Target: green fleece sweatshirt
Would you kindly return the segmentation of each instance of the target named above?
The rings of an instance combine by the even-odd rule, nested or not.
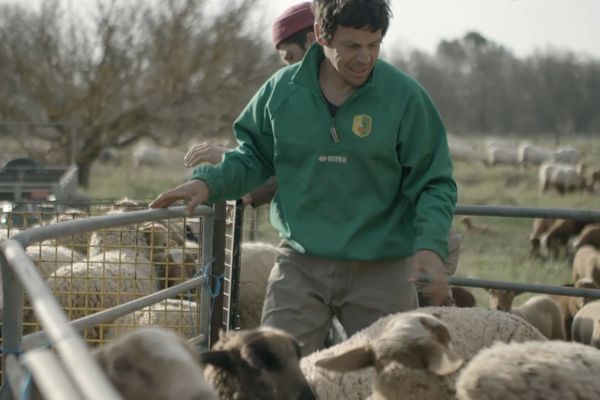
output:
[[[318,77],[319,65],[324,56],[322,46],[313,45],[302,62],[280,70],[262,86],[235,122],[234,129],[240,148],[226,154],[222,163],[214,166],[202,166],[195,170],[192,178],[205,180],[211,191],[211,202],[240,197],[275,174],[279,189],[271,204],[271,222],[283,239],[299,252],[338,259],[379,260],[409,256],[419,249],[430,249],[445,258],[447,251],[447,238],[457,196],[445,130],[439,114],[426,92],[416,81],[384,61],[378,60],[369,80],[346,100],[332,117],[320,88]]]

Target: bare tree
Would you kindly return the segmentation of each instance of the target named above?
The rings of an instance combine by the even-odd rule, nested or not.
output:
[[[152,3],[124,1],[99,2],[88,27],[54,0],[44,2],[39,13],[13,5],[5,5],[0,16],[0,71],[7,80],[0,84],[0,122],[68,122],[76,126],[76,162],[80,171],[80,184],[89,185],[90,169],[105,147],[124,148],[144,137],[151,137],[160,143],[174,146],[194,132],[202,131],[207,136],[220,134],[229,127],[243,105],[274,68],[273,56],[252,29],[243,26],[250,16],[252,0],[230,0],[219,13],[208,17],[204,0],[171,0]],[[66,161],[70,126],[57,125],[50,129],[36,130],[30,133],[53,144],[52,152],[62,152]]]

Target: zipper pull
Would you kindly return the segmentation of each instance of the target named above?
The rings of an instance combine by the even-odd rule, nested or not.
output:
[[[330,135],[332,139],[333,143],[338,143],[340,140],[340,138],[336,130],[334,125],[332,124],[330,127]]]

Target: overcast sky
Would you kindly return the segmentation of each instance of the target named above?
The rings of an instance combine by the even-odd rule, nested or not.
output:
[[[466,32],[473,30],[477,31],[487,38],[505,46],[511,50],[518,56],[528,55],[537,49],[545,50],[549,47],[565,50],[570,50],[600,58],[600,0],[391,0],[393,14],[390,29],[383,46],[384,52],[388,50],[417,48],[432,53],[441,39],[454,39],[462,37]],[[261,18],[270,28],[270,23],[286,8],[302,0],[255,0],[259,12],[265,15]],[[90,8],[96,0],[62,0],[71,4],[78,8]],[[41,0],[0,0],[0,2],[18,2],[22,4],[39,4]],[[265,29],[264,39],[270,41],[270,29]],[[212,4],[223,4],[223,0],[207,0]]]
[[[393,15],[390,30],[384,42],[384,49],[397,45],[416,47],[432,53],[441,39],[453,39],[462,37],[468,31],[475,30],[492,40],[509,48],[518,56],[526,55],[537,49],[545,50],[548,46],[582,52],[600,59],[600,0],[391,0]],[[259,0],[264,2],[271,20],[289,6],[300,2],[300,0]]]

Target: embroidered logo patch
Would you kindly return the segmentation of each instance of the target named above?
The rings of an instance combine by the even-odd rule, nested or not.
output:
[[[355,115],[353,118],[352,131],[355,135],[361,138],[367,137],[371,133],[372,123],[372,118],[368,115]]]

